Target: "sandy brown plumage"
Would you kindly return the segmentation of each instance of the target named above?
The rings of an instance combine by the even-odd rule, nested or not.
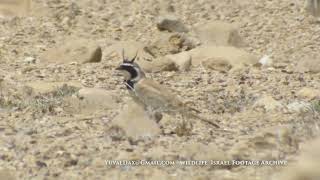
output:
[[[138,64],[134,62],[135,58],[128,60],[123,57],[123,63],[116,69],[123,71],[127,75],[124,82],[131,95],[136,102],[143,105],[146,110],[153,116],[160,113],[166,113],[170,115],[174,115],[181,114],[183,117],[199,119],[216,127],[219,128],[217,123],[205,118],[198,115],[199,111],[196,110],[190,107],[180,100],[169,88],[164,86],[153,80],[146,77],[145,74]],[[155,119],[157,122],[157,118],[152,118]]]
[[[210,120],[195,114],[201,112],[191,107],[190,107],[184,103],[171,91],[166,87],[156,82],[151,79],[144,78],[137,82],[134,87],[135,91],[134,92],[141,102],[147,106],[151,108],[156,112],[161,112],[166,113],[171,115],[175,115],[179,113],[189,118],[194,118],[199,119],[216,127],[219,128],[219,126],[214,122]]]

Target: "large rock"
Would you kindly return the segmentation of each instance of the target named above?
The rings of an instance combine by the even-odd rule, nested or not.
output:
[[[298,71],[302,72],[319,73],[320,71],[320,58],[314,58],[310,57],[308,58],[302,59],[302,60],[298,62],[297,67]]]
[[[113,93],[108,91],[104,89],[98,88],[83,88],[78,91],[78,98],[82,99],[88,106],[101,106],[107,108],[115,108],[117,104],[117,98]]]
[[[0,17],[5,17],[3,18],[18,16],[23,16],[27,15],[30,11],[31,4],[31,0],[0,0]]]
[[[42,63],[69,63],[74,62],[81,63],[85,63],[100,62],[102,57],[102,52],[101,48],[97,43],[93,41],[88,39],[74,38],[69,38],[65,40],[63,41],[65,42],[59,42],[57,46],[50,49],[43,53],[40,59]]]
[[[250,54],[243,50],[234,47],[220,46],[201,46],[196,48],[189,51],[190,56],[191,54],[192,60],[192,65],[197,65],[201,64],[205,65],[206,68],[215,69],[221,69],[221,65],[225,71],[231,68],[236,68],[234,69],[240,68],[244,66],[251,65],[258,63],[258,58]]]
[[[64,108],[64,110],[71,113],[84,114],[89,114],[96,113],[102,111],[108,110],[109,109],[113,109],[118,107],[118,98],[114,92],[108,91],[104,89],[96,88],[82,88],[77,92],[75,96],[65,98],[64,100],[66,105]]]
[[[159,57],[150,62],[148,61],[143,61],[139,63],[139,64],[145,72],[152,73],[156,72],[169,71],[174,71],[178,70],[178,68],[174,62],[170,59],[167,57]]]
[[[126,106],[120,113],[119,115],[115,117],[112,121],[112,128],[117,128],[121,129],[125,136],[134,141],[142,139],[145,139],[152,138],[160,134],[160,129],[157,123],[149,118],[146,113],[143,107],[131,101],[126,105]]]
[[[180,33],[159,32],[153,36],[157,37],[146,47],[146,49],[152,56],[157,57],[164,56],[168,54],[175,54],[184,51],[190,50],[194,48],[200,44],[200,41],[196,38],[188,34]]]
[[[234,46],[238,47],[243,45],[242,39],[241,38],[238,32],[238,28],[235,25],[219,21],[216,21],[212,22],[198,25],[194,28],[202,44],[207,45],[229,46]]]
[[[180,19],[173,15],[167,14],[169,15],[160,16],[158,19],[157,24],[157,28],[160,30],[166,30],[170,32],[188,32],[188,28],[182,23]]]

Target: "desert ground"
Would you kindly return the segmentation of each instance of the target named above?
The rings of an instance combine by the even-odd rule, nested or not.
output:
[[[291,180],[320,179],[320,143],[318,139],[320,119],[320,21],[302,0],[198,0],[118,0],[76,0],[0,0],[0,180],[45,179],[108,179],[209,180]],[[159,124],[150,119],[142,107],[134,102],[123,82],[124,77],[115,70],[122,61],[121,50],[130,59],[138,52],[137,62],[146,73],[146,75],[169,89],[187,105],[198,110],[200,116],[218,122],[221,128],[215,128],[195,118],[189,118],[187,126],[181,126],[182,114],[170,115],[164,114]],[[286,162],[285,164],[253,165],[234,164],[214,165],[111,165],[105,162],[113,160],[144,161],[205,161],[240,162],[251,161]]]

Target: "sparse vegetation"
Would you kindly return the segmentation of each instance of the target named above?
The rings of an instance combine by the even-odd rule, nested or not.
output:
[[[67,96],[70,96],[79,90],[78,88],[64,84],[63,86],[57,88],[50,92],[42,94],[31,95],[30,97],[23,97],[23,95],[16,93],[17,94],[11,93],[0,93],[0,108],[11,110],[13,108],[22,109],[29,108],[31,111],[43,113],[54,113],[54,108],[59,107],[63,104],[63,98]]]
[[[78,88],[64,84],[63,86],[57,88],[51,92],[43,94],[36,95],[36,96],[25,103],[24,106],[29,106],[32,110],[37,111],[43,113],[54,113],[54,109],[57,107],[61,107],[61,106],[63,102],[63,98],[67,96],[70,96],[79,90]]]
[[[319,114],[320,114],[320,100],[316,100],[312,102],[312,109],[314,113]]]

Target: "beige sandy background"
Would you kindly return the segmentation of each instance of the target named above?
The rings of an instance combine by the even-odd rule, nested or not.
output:
[[[75,1],[59,0],[36,0],[32,1],[14,0],[0,0],[0,175],[0,179],[192,179],[204,180],[209,179],[223,180],[319,179],[319,141],[312,142],[319,135],[320,91],[320,21],[305,10],[305,2],[301,0],[266,1],[262,0],[181,0],[177,1],[163,0],[118,0],[79,0]],[[215,129],[196,119],[189,119],[193,126],[177,129],[181,121],[181,117],[164,116],[159,125],[146,117],[141,107],[133,103],[122,82],[123,78],[114,70],[121,61],[120,53],[123,48],[129,58],[138,51],[139,63],[151,78],[172,89],[185,103],[201,111],[200,115],[220,122],[221,129]],[[104,160],[287,160],[287,166],[171,166],[157,167],[107,166]]]

